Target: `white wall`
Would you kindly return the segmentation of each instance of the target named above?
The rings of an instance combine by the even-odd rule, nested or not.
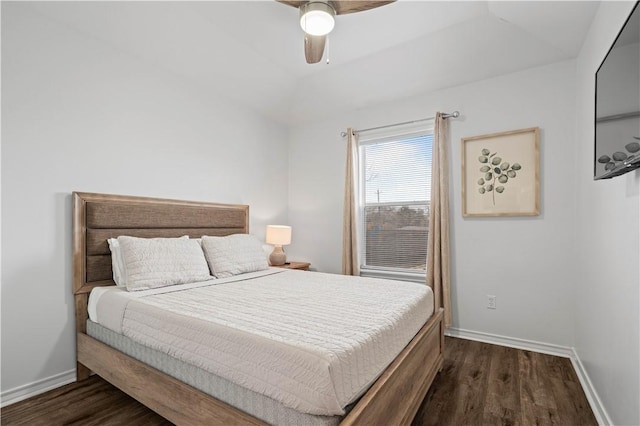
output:
[[[452,208],[453,326],[457,328],[572,347],[573,337],[573,296],[574,264],[572,230],[575,219],[574,166],[575,91],[574,86],[575,62],[568,61],[417,96],[404,101],[356,111],[317,123],[308,123],[292,128],[290,134],[289,219],[295,234],[288,256],[308,260],[317,270],[340,273],[343,192],[345,160],[345,143],[338,133],[348,127],[363,128],[432,116],[438,111],[460,110],[462,118],[450,121],[451,148],[450,153]],[[541,215],[537,217],[463,219],[461,213],[460,178],[460,141],[462,137],[526,128],[540,126],[541,190]],[[488,294],[497,295],[497,310],[486,310]]]
[[[626,425],[640,425],[640,228],[640,170],[609,180],[593,181],[594,115],[595,72],[636,2],[602,2],[577,60],[576,136],[574,149],[576,165],[576,192],[577,196],[575,249],[577,257],[575,272],[575,344],[576,350],[613,424]]]
[[[287,186],[286,129],[224,99],[216,98],[155,67],[150,67],[98,41],[31,13],[25,4],[2,2],[2,220],[2,391],[5,396],[16,388],[75,370],[74,313],[71,286],[71,191],[82,191],[251,204],[252,231],[263,239],[265,223],[286,222]]]

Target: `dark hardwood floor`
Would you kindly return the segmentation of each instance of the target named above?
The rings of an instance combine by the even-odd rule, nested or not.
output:
[[[443,369],[436,378],[414,421],[413,426],[437,425],[441,426],[484,425],[557,425],[561,426],[598,425],[569,359],[455,338],[445,338],[445,360]]]
[[[460,339],[446,338],[444,367],[434,382],[414,421],[412,426],[435,425],[559,425],[563,426],[598,425],[569,360],[552,356]],[[2,426],[20,425],[172,425],[170,423],[98,377],[94,376],[80,384],[74,383],[3,408],[1,412]]]
[[[3,408],[1,412],[1,425],[45,425],[49,426],[68,425],[84,426],[113,425],[130,425],[169,426],[173,424],[166,420],[136,401],[96,375],[81,383],[73,383]]]

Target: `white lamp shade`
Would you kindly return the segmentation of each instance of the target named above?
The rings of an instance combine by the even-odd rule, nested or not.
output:
[[[266,231],[266,243],[276,245],[287,245],[291,243],[291,227],[282,225],[268,225]]]
[[[300,24],[303,30],[308,34],[316,36],[320,36],[328,34],[333,30],[335,23],[334,17],[335,13],[334,9],[328,4],[321,2],[310,2],[300,7]]]

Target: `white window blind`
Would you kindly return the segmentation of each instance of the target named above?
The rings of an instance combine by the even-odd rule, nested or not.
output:
[[[431,167],[433,131],[430,127],[410,134],[399,134],[360,142],[360,177],[361,187],[360,236],[361,269],[363,275],[401,278],[424,277],[426,269],[427,241],[431,176]]]

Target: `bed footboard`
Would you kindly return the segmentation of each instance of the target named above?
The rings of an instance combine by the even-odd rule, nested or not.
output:
[[[429,389],[437,373],[441,370],[444,359],[443,353],[444,343],[443,309],[439,309],[427,323],[361,399],[341,423],[341,426],[360,425],[410,425]]]

